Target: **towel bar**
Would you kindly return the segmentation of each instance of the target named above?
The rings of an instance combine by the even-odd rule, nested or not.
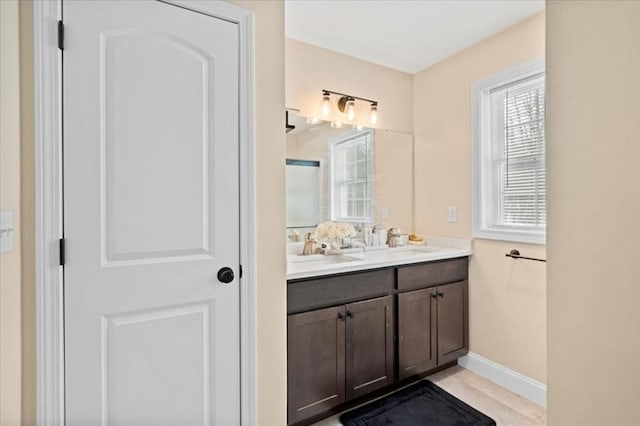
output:
[[[516,259],[523,259],[537,261],[542,262],[546,262],[546,259],[533,258],[531,257],[521,256],[519,250],[515,249],[512,249],[509,253],[504,256],[509,257]]]

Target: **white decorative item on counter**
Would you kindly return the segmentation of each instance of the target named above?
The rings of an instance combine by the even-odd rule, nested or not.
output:
[[[317,226],[315,233],[315,237],[319,240],[323,240],[328,242],[332,245],[334,249],[347,246],[350,246],[350,238],[357,236],[357,232],[353,226],[347,223],[334,222],[328,221],[330,222],[324,222]],[[345,244],[345,240],[349,239],[349,244]]]
[[[343,238],[348,238],[357,236],[357,232],[354,227],[350,224],[346,223],[335,222],[327,221],[329,222],[324,222],[318,225],[315,231],[316,238],[333,240]]]

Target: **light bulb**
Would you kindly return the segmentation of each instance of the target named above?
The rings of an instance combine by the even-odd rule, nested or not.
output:
[[[352,122],[355,117],[355,103],[353,99],[352,98],[347,101],[346,106],[348,120]]]
[[[329,117],[330,113],[330,106],[331,108],[330,101],[330,97],[328,93],[324,93],[326,94],[323,94],[322,108],[321,107],[323,117]]]
[[[373,125],[377,124],[377,103],[373,103],[371,106],[370,121]]]

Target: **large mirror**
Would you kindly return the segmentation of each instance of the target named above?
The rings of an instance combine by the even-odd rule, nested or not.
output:
[[[404,232],[412,232],[413,225],[413,135],[384,130],[344,126],[339,128],[329,122],[317,122],[295,115],[288,121],[296,127],[287,134],[286,143],[286,208],[287,216],[286,221],[288,241],[293,242],[304,237],[305,232],[312,232],[319,223],[326,221],[348,222],[358,226],[382,223],[387,227],[399,227]]]

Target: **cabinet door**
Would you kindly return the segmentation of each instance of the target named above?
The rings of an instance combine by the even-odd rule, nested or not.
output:
[[[468,282],[467,280],[437,287],[438,302],[437,303],[437,341],[438,365],[454,360],[468,352],[468,324],[467,320],[468,312]]]
[[[435,287],[421,290],[398,294],[398,304],[399,364],[399,380],[405,379],[410,376],[422,373],[436,367],[436,330],[435,326],[436,320],[436,292]]]
[[[393,341],[393,309],[392,296],[385,297],[354,303],[346,305],[346,343],[346,380],[347,385],[346,396],[348,400],[363,395],[393,383],[393,362],[394,358]]]
[[[327,410],[345,401],[345,339],[344,306],[339,306],[288,316],[288,423],[292,423]]]

